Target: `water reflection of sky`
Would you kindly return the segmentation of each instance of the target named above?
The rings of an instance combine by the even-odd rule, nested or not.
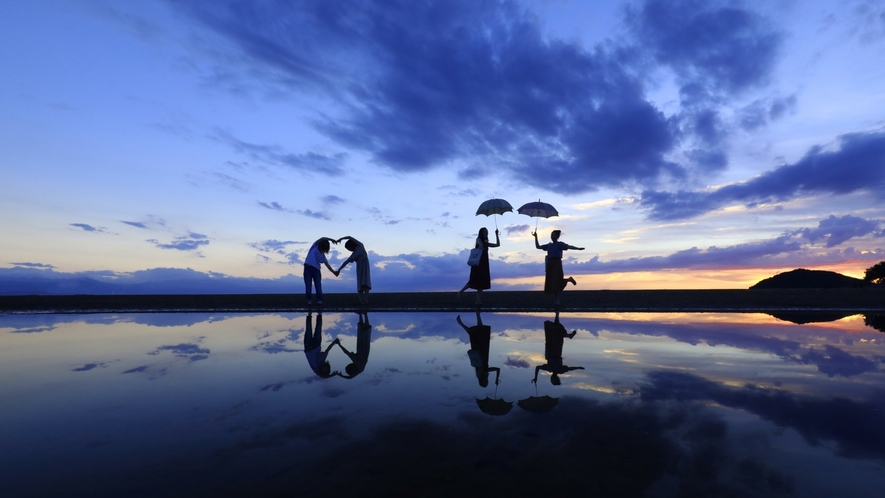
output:
[[[183,314],[0,316],[0,448],[0,481],[12,484],[14,494],[90,493],[245,492],[311,491],[344,494],[349,484],[394,490],[435,486],[441,494],[484,490],[490,479],[517,493],[581,490],[655,496],[728,493],[739,495],[878,496],[885,482],[885,338],[857,316],[831,322],[797,325],[765,315],[695,314],[564,314],[559,319],[565,331],[578,333],[557,347],[544,331],[553,314],[481,314],[489,333],[487,358],[468,352],[479,347],[449,313],[369,314],[370,329],[360,325],[357,314],[329,314],[311,317],[311,333],[320,332],[323,351],[338,337],[343,348],[333,345],[327,356],[331,370],[344,373],[348,363],[366,364],[353,378],[316,376],[305,352],[306,315],[235,315]],[[560,399],[551,411],[535,415],[515,406],[517,400],[546,395]],[[487,397],[515,402],[511,412],[495,418],[481,412],[475,400]],[[561,374],[561,385],[553,385],[549,372],[541,368],[536,385],[531,382],[538,365],[584,367]],[[481,387],[477,369],[499,367],[501,383]],[[303,481],[305,475],[331,475],[334,468],[335,482]],[[476,314],[461,315],[467,328],[477,324]]]

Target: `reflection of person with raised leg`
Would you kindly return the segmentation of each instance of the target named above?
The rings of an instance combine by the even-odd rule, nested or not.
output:
[[[545,339],[545,354],[546,364],[535,367],[535,373],[532,383],[536,383],[540,369],[551,373],[551,383],[555,385],[560,385],[561,381],[559,375],[573,370],[584,369],[584,367],[570,367],[563,364],[562,352],[565,338],[573,339],[577,332],[575,329],[572,333],[568,333],[566,329],[559,321],[559,312],[555,312],[555,320],[551,322],[550,320],[544,322]]]
[[[462,321],[459,314],[457,317],[457,322],[469,335],[471,348],[468,352],[471,364],[475,369],[476,376],[481,387],[487,387],[489,382],[489,373],[494,370],[496,374],[495,385],[499,384],[500,367],[489,367],[490,344],[491,330],[490,326],[483,325],[481,318],[480,311],[476,310],[477,325],[468,328]]]
[[[312,370],[321,378],[328,378],[339,372],[332,372],[330,364],[326,359],[331,348],[336,344],[340,344],[340,341],[336,338],[323,352],[322,347],[322,313],[318,313],[316,321],[315,329],[312,324],[313,320],[312,313],[308,311],[306,322],[306,329],[304,339],[304,351],[308,362]]]
[[[347,379],[351,379],[364,371],[368,360],[370,348],[372,327],[366,312],[358,312],[359,318],[357,329],[357,346],[355,352],[350,352],[338,341],[338,345],[347,356],[351,359],[351,363],[345,367],[346,376],[338,373],[339,376]]]

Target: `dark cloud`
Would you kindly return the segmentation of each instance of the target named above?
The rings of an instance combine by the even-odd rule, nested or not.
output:
[[[869,220],[849,215],[838,217],[832,215],[828,218],[821,221],[816,229],[804,229],[797,231],[813,243],[820,241],[824,241],[826,247],[833,247],[842,243],[852,238],[864,236],[872,233],[879,237],[885,235],[879,228],[881,222],[878,220]]]
[[[107,366],[107,364],[102,362],[98,363],[93,363],[85,364],[84,366],[72,369],[72,371],[79,372],[84,371],[88,371],[97,368],[103,368]]]
[[[885,144],[885,131],[845,134],[838,138],[839,149],[827,150],[821,146],[815,146],[797,162],[779,167],[746,182],[729,185],[712,191],[690,191],[664,192],[649,190],[642,193],[641,206],[649,210],[649,218],[656,220],[673,220],[691,218],[719,208],[735,204],[743,204],[751,207],[761,203],[785,202],[804,195],[836,195],[864,191],[871,193],[880,200],[885,199]]]
[[[526,360],[522,359],[515,359],[508,356],[504,364],[507,366],[515,368],[530,368],[530,364]]]
[[[143,229],[148,229],[147,225],[141,222],[138,222],[121,220],[121,224],[122,223],[135,227]]]
[[[528,224],[523,224],[521,225],[510,225],[504,228],[510,236],[515,233],[523,233],[527,231],[532,227]]]
[[[148,353],[150,355],[157,355],[163,352],[168,351],[178,358],[185,358],[192,362],[208,359],[210,353],[209,349],[200,347],[198,344],[184,343],[176,345],[166,345],[158,347],[155,351]]]
[[[274,201],[275,202],[266,203],[261,201],[257,201],[259,205],[267,209],[283,212],[293,212],[292,210],[284,207],[278,203]]]
[[[877,370],[877,362],[863,357],[849,354],[835,346],[825,343],[823,352],[813,349],[802,355],[798,362],[817,365],[819,371],[826,374],[830,377],[838,375],[845,377],[849,377]]]
[[[10,264],[16,267],[32,268],[47,269],[52,269],[56,268],[54,265],[48,264],[28,262],[14,262]]]
[[[208,236],[202,234],[190,232],[186,235],[175,237],[173,241],[169,243],[162,243],[155,239],[148,239],[147,241],[162,249],[167,249],[185,251],[198,251],[200,247],[209,244]]]
[[[811,445],[818,445],[825,440],[836,442],[836,453],[845,457],[881,459],[885,458],[885,427],[882,423],[882,404],[868,401],[857,401],[844,398],[828,398],[808,396],[775,389],[764,389],[751,385],[740,387],[724,386],[692,374],[668,371],[656,371],[648,374],[649,383],[641,388],[641,398],[646,401],[675,400],[683,401],[696,400],[709,400],[728,407],[747,411],[783,427],[790,427],[798,431]]]
[[[346,200],[336,195],[327,195],[323,197],[322,196],[321,200],[323,203],[330,204],[341,204],[346,202]]]
[[[150,366],[142,366],[124,371],[123,374],[136,373],[138,373],[146,371],[149,367]]]
[[[88,224],[80,223],[73,223],[69,225],[75,227],[88,232],[101,233],[108,233],[106,227],[95,227]]]
[[[698,0],[647,0],[640,7],[628,9],[627,22],[636,35],[651,51],[658,62],[673,68],[683,85],[698,85],[709,90],[736,93],[765,83],[772,71],[783,36],[772,28],[761,16],[732,3]]]
[[[285,255],[287,246],[295,244],[305,244],[305,242],[287,241],[281,241],[272,239],[261,242],[250,243],[249,246],[263,252],[273,252],[281,255]]]
[[[246,155],[254,160],[275,165],[289,167],[307,173],[318,173],[330,176],[341,176],[344,172],[342,166],[348,155],[344,153],[338,153],[330,155],[325,155],[313,152],[298,154],[287,152],[280,146],[256,144],[243,141],[234,137],[225,131],[217,130],[213,138],[230,145],[236,152]]]
[[[303,210],[297,210],[296,212],[305,216],[317,219],[327,220],[331,219],[327,213],[321,212],[316,212],[309,209]]]
[[[588,49],[573,42],[548,37],[538,18],[510,1],[352,2],[326,0],[291,3],[264,3],[216,2],[210,8],[200,3],[178,3],[181,9],[229,41],[242,55],[242,74],[261,74],[264,82],[302,93],[306,90],[327,94],[342,106],[335,116],[319,116],[311,122],[317,129],[347,148],[369,153],[375,162],[398,171],[423,171],[434,167],[453,166],[470,176],[509,172],[517,179],[547,189],[576,193],[638,181],[649,184],[666,175],[682,175],[682,168],[664,158],[679,141],[672,121],[648,101],[637,66],[643,58],[632,48],[602,45]],[[756,17],[741,11],[730,16],[742,22],[742,30],[727,29],[715,41],[720,50],[692,51],[684,43],[677,57],[666,61],[680,68],[703,68],[703,74],[721,86],[745,86],[767,72],[767,64],[729,62],[728,57],[769,57]],[[339,175],[341,156],[321,157],[287,154],[277,147],[252,144],[219,132],[219,138],[254,159]],[[707,48],[716,30],[696,28],[693,32]],[[723,15],[699,9],[720,27]],[[753,36],[762,37],[752,51]],[[702,26],[706,17],[688,26]],[[692,3],[681,7],[691,14]]]

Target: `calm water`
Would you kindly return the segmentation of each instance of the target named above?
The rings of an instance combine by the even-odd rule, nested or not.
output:
[[[393,496],[533,494],[643,496],[882,496],[885,479],[885,336],[856,316],[832,322],[799,325],[760,314],[562,314],[557,325],[553,314],[492,314],[463,314],[463,328],[451,313],[371,314],[330,314],[240,315],[164,314],[0,316],[0,477],[5,495],[290,495],[309,493],[338,496],[381,490]],[[322,378],[322,353],[328,346],[329,378]]]

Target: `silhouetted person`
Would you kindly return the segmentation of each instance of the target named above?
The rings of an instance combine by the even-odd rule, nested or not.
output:
[[[560,385],[561,381],[559,375],[573,370],[584,369],[584,367],[570,367],[563,364],[562,352],[565,338],[571,339],[577,334],[576,330],[569,334],[566,329],[559,321],[559,312],[557,311],[555,315],[555,320],[551,322],[550,320],[544,322],[545,339],[545,354],[546,364],[535,367],[535,373],[532,383],[536,383],[539,371],[543,370],[551,373],[551,383],[555,385]]]
[[[349,379],[353,378],[364,371],[368,360],[370,348],[372,327],[369,321],[367,313],[358,313],[359,317],[357,328],[357,345],[355,353],[348,351],[339,341],[338,344],[341,349],[350,359],[352,363],[348,364],[345,368],[346,375],[338,373],[339,376]]]
[[[306,298],[307,304],[312,304],[311,292],[312,283],[316,290],[317,303],[322,305],[321,265],[325,265],[336,277],[339,273],[331,267],[326,258],[329,251],[331,242],[337,244],[336,240],[326,237],[322,237],[312,244],[305,259],[303,273],[306,290]]]
[[[489,374],[492,370],[496,372],[495,384],[499,384],[500,367],[489,367],[489,361],[491,330],[490,326],[483,325],[479,310],[476,314],[478,324],[468,328],[462,321],[459,314],[457,317],[457,322],[469,335],[471,348],[468,352],[471,364],[475,369],[476,376],[481,387],[487,387],[489,383]]]
[[[562,263],[562,253],[566,250],[584,250],[584,248],[569,245],[558,240],[561,234],[561,230],[553,230],[551,233],[551,243],[540,245],[538,241],[537,231],[531,232],[535,240],[536,248],[548,252],[545,261],[545,281],[544,292],[555,296],[557,305],[560,305],[559,293],[563,291],[569,281],[574,285],[577,285],[574,277],[564,278]]]
[[[304,351],[308,362],[312,370],[321,378],[328,378],[339,372],[332,372],[330,364],[326,359],[330,349],[336,344],[340,344],[340,341],[336,338],[323,352],[322,347],[322,314],[317,314],[316,325],[315,329],[312,324],[313,320],[312,314],[308,312],[306,322],[306,327],[304,339]]]
[[[479,264],[475,266],[471,266],[469,280],[458,293],[459,299],[462,293],[469,288],[477,290],[475,305],[482,305],[481,294],[483,290],[490,289],[490,274],[488,248],[493,247],[500,247],[499,232],[496,228],[495,234],[496,236],[496,242],[492,244],[489,240],[487,228],[484,227],[479,230],[475,243],[475,248],[480,248],[483,250]]]
[[[337,274],[349,263],[356,263],[356,280],[359,304],[368,304],[368,293],[372,287],[370,271],[370,265],[366,249],[362,243],[356,239],[350,236],[346,236],[339,238],[337,242],[347,239],[344,247],[352,253],[350,257],[338,267]]]

